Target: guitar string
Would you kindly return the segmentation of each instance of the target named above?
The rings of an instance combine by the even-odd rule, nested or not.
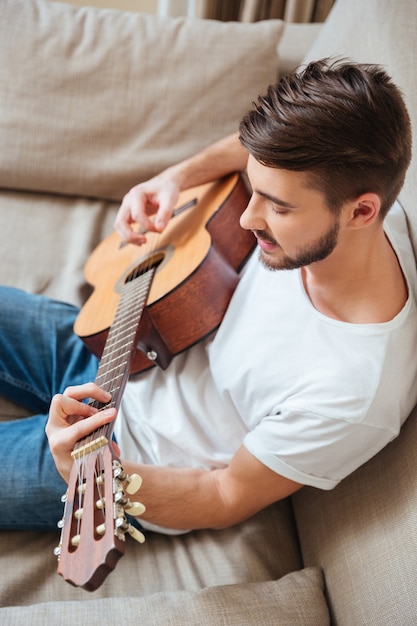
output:
[[[83,440],[84,450],[80,458],[76,458],[78,473],[78,509],[83,510],[83,500],[85,496],[83,489],[86,488],[86,479],[85,472],[86,460],[91,451],[88,445],[106,433],[106,426],[104,426],[96,430]],[[94,491],[94,498],[97,492],[97,500],[104,503],[101,477],[104,475],[104,467],[103,456],[99,448],[94,467],[94,474],[93,479],[95,484]],[[103,363],[105,364],[106,359],[112,359],[115,353],[115,345],[117,346],[117,342],[121,340],[120,333],[123,338],[123,333],[118,332],[116,335],[116,344],[115,344],[114,335],[109,337],[110,344],[106,343]],[[105,376],[101,386],[110,392],[114,398],[115,390],[112,384],[114,377],[114,373],[111,377]],[[81,535],[81,522],[82,516],[77,516],[77,534]],[[101,514],[101,519],[105,524],[105,504],[100,506]],[[96,381],[99,382],[99,372]],[[95,511],[98,507],[95,503]]]
[[[128,274],[126,280],[130,279],[130,282],[135,281],[141,274],[145,276],[155,263],[155,254],[158,247],[158,241],[160,238],[160,233],[150,231],[146,231],[148,249],[147,256],[143,262],[138,264],[135,269]],[[193,198],[174,209],[172,217],[173,217],[187,210],[196,206],[199,200],[195,197]],[[115,342],[120,341],[120,337],[116,334]],[[106,387],[107,389],[113,396],[114,390],[110,389]],[[106,386],[108,384],[113,381],[105,380]],[[121,242],[120,247],[124,247],[125,243]],[[122,353],[119,358],[122,359],[124,355]],[[139,297],[137,293],[135,297]]]
[[[117,375],[112,374],[105,376],[102,385],[112,396],[112,400],[108,404],[101,407],[114,405],[114,396],[118,391],[120,387],[113,388],[113,381],[120,378],[120,368],[125,363],[126,354],[123,350],[123,340],[125,340],[125,329],[117,327],[116,332],[110,338],[113,343],[111,350],[107,351],[105,357],[106,359],[109,351],[111,358],[114,358],[114,353],[113,346],[122,343],[116,352],[116,363],[115,368]],[[146,234],[148,241],[148,252],[144,262],[138,264],[135,269],[128,274],[126,281],[133,282],[137,280],[141,274],[145,276],[155,262],[155,254],[159,237],[159,234],[149,230]],[[88,448],[87,446],[81,458],[77,461],[79,490],[78,498],[79,508],[82,508],[83,500],[84,496],[83,491],[83,487],[85,479],[85,458]],[[98,499],[103,503],[103,490],[99,477],[104,475],[104,466],[103,455],[99,454],[97,459],[98,463],[95,467],[95,475],[94,477],[97,488]],[[95,437],[100,437],[107,432],[107,426],[103,426],[83,440],[84,443],[91,443]],[[178,214],[189,208],[194,207],[197,203],[197,197],[193,199],[174,210],[173,216]],[[78,534],[80,533],[81,519],[77,519],[77,528]],[[102,509],[103,521],[105,521],[105,504]],[[137,299],[139,294],[135,294]],[[96,407],[100,409],[100,404]],[[127,303],[131,306],[130,302]]]
[[[116,396],[120,388],[121,368],[126,367],[126,325],[116,325],[116,331],[109,337],[110,345],[106,342],[104,359],[115,362],[105,376],[101,384],[112,396],[112,400],[106,406],[114,405],[118,400]],[[130,328],[127,332],[133,333],[131,327],[135,309],[132,305],[131,299],[141,300],[141,286],[131,289],[126,284],[121,288],[126,292],[132,291],[133,297],[129,292],[127,297],[122,293],[121,310],[118,317],[125,317]],[[104,476],[104,469],[103,453],[98,453],[94,479],[96,486],[98,499],[101,503],[101,509],[102,521],[105,522],[105,502],[103,496],[103,489],[100,477]],[[88,445],[77,463],[78,469],[78,483],[80,487],[78,495],[78,507],[82,510],[84,494],[82,490],[85,482],[85,458],[88,453]],[[145,262],[145,269],[140,272],[138,267],[128,276],[129,282],[133,284],[141,274],[146,274],[152,266],[152,257],[155,247],[153,242],[148,258]],[[108,427],[103,426],[92,433],[83,440],[84,444],[92,443],[95,439],[105,435]],[[77,520],[77,533],[79,536],[81,529],[81,516]],[[125,314],[126,307],[131,312],[131,316]],[[100,382],[97,377],[96,382]]]

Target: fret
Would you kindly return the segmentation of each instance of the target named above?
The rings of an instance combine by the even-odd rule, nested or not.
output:
[[[150,288],[157,268],[154,266],[137,276],[131,276],[129,281],[122,286],[119,303],[114,322],[109,331],[95,381],[100,387],[111,393],[112,397],[110,403],[104,404],[95,401],[90,403],[98,409],[119,407],[130,370],[130,363],[136,348],[136,336],[141,317],[146,304]],[[75,446],[74,450],[89,446],[91,441],[104,436],[110,439],[113,428],[113,423],[95,431],[85,438],[79,441]]]

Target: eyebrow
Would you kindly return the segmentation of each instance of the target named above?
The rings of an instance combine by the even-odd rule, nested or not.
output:
[[[254,188],[254,192],[277,205],[287,208],[291,209],[295,209],[297,207],[296,206],[269,194],[260,190]]]

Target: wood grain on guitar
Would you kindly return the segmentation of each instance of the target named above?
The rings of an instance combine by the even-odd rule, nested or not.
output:
[[[67,492],[63,497],[64,515],[58,526],[62,528],[60,542],[54,553],[58,558],[58,572],[68,582],[91,591],[100,586],[124,552],[125,533],[129,534],[140,542],[144,541],[144,536],[127,520],[125,512],[137,517],[145,511],[140,503],[131,503],[126,494],[134,494],[140,486],[140,477],[130,477],[125,474],[111,444],[113,427],[112,423],[103,426],[78,442],[72,451],[73,462]],[[119,408],[136,345],[139,321],[146,302],[156,267],[151,266],[148,271],[129,280],[123,286],[114,321],[109,331],[96,377],[96,383],[111,394],[111,401],[106,404],[90,401],[98,410],[108,407]]]
[[[75,323],[75,331],[97,356],[101,356],[108,330],[112,323],[120,296],[120,289],[131,273],[154,261],[158,265],[140,325],[138,348],[133,358],[132,373],[136,373],[157,364],[165,370],[174,355],[193,345],[219,326],[238,280],[240,270],[255,246],[255,240],[251,232],[243,230],[239,224],[239,219],[248,202],[250,195],[242,176],[235,174],[224,179],[189,190],[181,194],[179,206],[163,233],[147,233],[147,243],[139,247],[132,244],[124,245],[117,233],[113,233],[100,244],[90,257],[85,268],[86,279],[95,289],[83,307]]]
[[[91,401],[99,410],[110,406],[118,409],[129,374],[142,371],[156,364],[165,369],[175,355],[202,339],[219,326],[239,278],[239,272],[255,246],[254,236],[239,227],[239,218],[249,200],[249,192],[241,176],[236,174],[221,180],[182,193],[179,204],[164,233],[147,233],[148,242],[144,246],[124,245],[116,233],[109,236],[92,254],[85,268],[86,279],[95,287],[75,322],[75,331],[100,359],[96,383],[111,394],[112,400],[106,405]],[[140,477],[125,474],[111,444],[113,426],[112,422],[77,442],[72,455],[74,460],[67,491],[63,497],[64,515],[58,525],[61,529],[60,543],[55,552],[58,558],[58,572],[66,581],[91,591],[99,587],[124,553],[126,533],[141,542],[145,538],[128,520],[126,513],[136,517],[145,511],[140,503],[131,503],[128,496],[136,492],[140,485]]]

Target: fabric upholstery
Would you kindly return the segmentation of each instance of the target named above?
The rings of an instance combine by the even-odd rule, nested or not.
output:
[[[23,191],[2,190],[0,194],[0,265],[0,283],[81,306],[91,292],[92,287],[87,284],[84,275],[85,262],[92,251],[113,229],[113,223],[119,204],[101,200],[41,193],[29,194]],[[0,397],[0,420],[14,419],[28,415],[28,411]]]
[[[246,32],[241,24],[238,38],[234,25],[205,25],[193,40],[186,23],[145,19],[85,8],[80,11],[35,0],[3,0],[0,4],[0,133],[2,148],[0,156],[0,281],[79,303],[87,294],[81,270],[94,245],[110,230],[119,198],[131,185],[236,125],[238,91],[244,88],[245,109],[279,69],[274,49],[281,30],[281,24],[256,25]],[[86,623],[119,623],[131,615],[136,624],[141,610],[149,623],[195,623],[211,623],[214,609],[222,620],[232,615],[237,623],[277,623],[283,597],[290,593],[301,607],[317,606],[323,613],[318,621],[303,622],[327,624],[320,586],[314,582],[318,572],[297,572],[278,582],[280,577],[306,566],[322,567],[333,626],[410,626],[416,623],[416,449],[417,428],[415,412],[396,441],[333,491],[304,490],[233,529],[192,533],[184,537],[149,536],[143,546],[128,542],[127,551],[114,572],[94,595],[68,585],[58,577],[53,549],[58,540],[57,534],[0,532],[1,568],[0,607],[0,624]],[[304,61],[334,54],[384,64],[403,88],[416,127],[416,0],[339,0]],[[416,240],[415,158],[401,196]],[[288,61],[280,71],[284,72],[301,62],[288,27]],[[207,77],[215,61],[218,73],[210,89],[201,88],[201,75]],[[226,112],[209,115],[215,99],[226,93]],[[182,96],[188,123],[173,105]],[[211,43],[222,33],[228,33],[222,46]],[[305,615],[291,622],[287,614],[283,624],[302,624]],[[181,60],[186,69],[181,75],[172,68]],[[232,54],[239,71],[233,73],[228,56]],[[223,56],[208,55],[208,44]],[[155,125],[148,123],[156,108]],[[83,104],[81,117],[75,102]],[[94,198],[71,198],[75,194]],[[300,30],[300,44],[306,44]],[[248,45],[256,39],[255,50]]]
[[[40,193],[29,195],[20,191],[3,191],[0,195],[0,224],[7,224],[7,228],[0,228],[0,284],[18,287],[34,293],[39,293],[80,306],[90,291],[85,281],[83,268],[88,257],[94,247],[107,235],[111,232],[118,205],[100,200]]]
[[[182,626],[186,624],[204,626],[242,626],[242,624],[262,624],[262,626],[328,626],[329,616],[323,592],[323,581],[319,568],[310,568],[299,572],[291,573],[279,580],[257,583],[211,587],[198,592],[161,592],[145,598],[126,598],[94,600],[87,602],[54,602],[21,608],[6,608],[0,615],[4,622],[16,626],[41,625],[53,623],[59,626],[78,624],[117,626],[123,620],[135,624],[151,624],[155,626]]]
[[[290,572],[302,568],[302,563],[297,542],[290,503],[285,501],[267,509],[249,520],[232,528],[216,531],[200,531],[172,537],[149,532],[144,544],[138,544],[128,537],[125,554],[120,560],[114,572],[110,573],[100,588],[91,594],[82,589],[73,587],[56,574],[57,564],[53,551],[59,540],[58,533],[46,533],[11,531],[1,534],[1,569],[11,575],[3,577],[0,586],[0,607],[15,605],[24,605],[56,600],[86,600],[109,597],[140,597],[157,592],[183,590],[196,591],[209,586],[258,582],[277,579]]]
[[[300,63],[323,27],[322,23],[309,24],[297,23],[286,23],[283,35],[279,44],[279,76],[280,78],[292,72]]]
[[[0,159],[0,185],[9,188],[52,192],[120,200],[131,186],[225,135],[236,130],[240,119],[260,92],[278,77],[276,49],[283,29],[280,19],[251,24],[167,18],[86,7],[78,8],[42,0],[4,0],[0,5],[0,132],[2,140]]]
[[[417,569],[417,484],[415,478],[417,474],[417,411],[415,410],[404,426],[399,437],[367,464],[344,481],[332,492],[326,493],[310,489],[299,492],[294,498],[296,517],[305,564],[320,565],[324,570],[334,626],[405,626],[415,624],[417,596],[415,577]]]
[[[415,440],[417,436],[416,418],[413,413],[397,440],[330,493],[307,489],[294,496],[296,517],[306,564],[320,565],[325,571],[326,585],[334,626],[398,625],[415,624],[416,600],[414,577],[417,566],[417,547],[415,530],[417,523],[417,486],[415,482],[417,459]],[[414,139],[417,126],[417,86],[414,66],[417,53],[417,2],[393,3],[389,0],[338,0],[302,63],[329,56],[346,57],[361,62],[382,64],[403,91],[412,120]],[[400,199],[401,203],[407,214],[415,251],[417,242],[417,188],[415,183],[417,176],[417,159],[414,155]]]
[[[381,64],[402,90],[409,109],[414,131],[414,144],[416,144],[417,114],[417,82],[415,76],[415,60],[417,56],[417,3],[411,1],[396,3],[391,0],[338,0],[304,60],[306,62],[329,56],[346,57],[360,62]],[[400,194],[399,199],[408,216],[415,251],[417,249],[417,187],[415,183],[417,176],[417,157],[415,153],[403,189]]]

